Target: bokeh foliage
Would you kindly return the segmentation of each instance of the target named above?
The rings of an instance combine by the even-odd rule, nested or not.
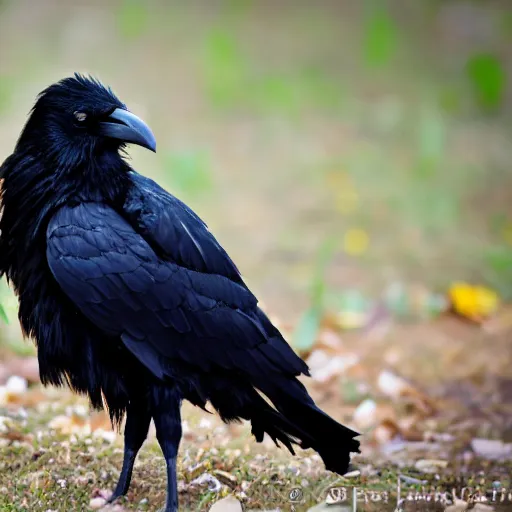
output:
[[[381,288],[392,279],[421,280],[437,290],[444,290],[452,280],[461,278],[487,283],[506,297],[512,296],[512,193],[510,134],[510,52],[512,9],[504,3],[451,1],[282,2],[235,0],[177,2],[122,0],[107,3],[91,2],[81,7],[59,2],[37,4],[32,18],[24,15],[29,4],[3,0],[0,10],[0,160],[9,155],[34,96],[47,83],[74,70],[89,71],[110,83],[135,112],[141,111],[154,128],[160,144],[156,160],[132,148],[135,167],[161,181],[205,217],[249,279],[275,304],[289,304],[292,312],[307,311],[304,330],[314,330],[326,297],[346,288]],[[15,313],[15,301],[2,299],[9,317]],[[334,247],[328,257],[316,257],[323,247]],[[274,296],[276,286],[282,288],[287,298]],[[13,30],[13,19],[28,24]]]

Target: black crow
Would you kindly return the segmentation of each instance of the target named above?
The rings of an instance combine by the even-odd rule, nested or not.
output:
[[[258,305],[235,265],[202,221],[190,208],[151,180],[135,172],[121,156],[127,142],[155,151],[156,145],[152,131],[119,100],[112,91],[94,79],[77,74],[48,87],[39,95],[13,152],[1,166],[0,275],[5,274],[19,297],[19,317],[24,333],[36,341],[42,382],[59,386],[66,383],[76,392],[86,394],[94,408],[106,407],[115,426],[126,416],[123,469],[111,500],[127,493],[136,456],[146,438],[151,418],[167,465],[168,485],[166,511],[178,510],[176,459],[181,436],[180,406],[183,398],[204,409],[208,401],[224,421],[250,420],[254,437],[261,443],[265,433],[294,453],[293,444],[318,451],[327,469],[343,475],[348,469],[351,452],[359,452],[358,434],[330,418],[316,406],[297,376],[308,373],[307,365],[297,356]]]

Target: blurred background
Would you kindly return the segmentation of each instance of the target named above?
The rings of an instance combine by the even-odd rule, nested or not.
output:
[[[0,162],[10,154],[37,94],[49,84],[76,71],[92,74],[113,88],[125,104],[151,126],[159,143],[156,155],[134,146],[128,149],[134,168],[157,180],[204,218],[268,311],[315,370],[313,392],[336,417],[373,429],[387,424],[384,439],[372,438],[377,444],[408,435],[403,418],[423,433],[427,419],[444,417],[435,401],[448,398],[463,406],[460,415],[475,419],[474,434],[506,440],[512,436],[509,412],[512,384],[510,379],[512,312],[507,303],[512,297],[512,5],[508,0],[456,1],[233,0],[145,1],[0,0]],[[0,283],[0,359],[4,383],[24,357],[33,354],[32,345],[22,341],[16,318],[17,302],[4,283]],[[397,406],[383,414],[381,402],[408,394],[417,397],[414,421]],[[492,402],[504,411],[499,417],[482,412]]]

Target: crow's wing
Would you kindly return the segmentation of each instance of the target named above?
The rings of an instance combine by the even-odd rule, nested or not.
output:
[[[159,378],[172,373],[172,360],[180,360],[206,371],[217,368],[245,371],[253,374],[274,371],[294,376],[308,369],[280,336],[276,336],[276,330],[257,306],[257,300],[245,286],[219,273],[207,273],[189,268],[191,261],[186,249],[175,262],[165,247],[160,247],[158,237],[160,231],[148,239],[113,209],[99,203],[83,203],[77,206],[61,208],[50,221],[47,232],[47,257],[50,269],[63,291],[78,307],[87,318],[109,335],[119,336],[130,351]],[[209,248],[205,255],[207,262],[217,261],[218,255],[209,256],[213,249]],[[164,241],[170,249],[173,245],[169,232]],[[215,270],[225,268],[229,274],[234,267],[221,267],[214,263]],[[187,247],[177,239],[173,241],[175,247]],[[167,213],[168,223],[172,217]]]
[[[239,271],[234,263],[209,230],[206,224],[185,204],[162,188],[154,181],[135,172],[130,172],[133,185],[124,203],[124,213],[131,223],[151,245],[159,255],[169,258],[176,263],[181,266],[204,273],[222,275],[234,282],[245,286]]]

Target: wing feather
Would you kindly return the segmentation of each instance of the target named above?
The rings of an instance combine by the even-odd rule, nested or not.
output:
[[[228,369],[248,355],[248,350],[268,343],[268,335],[256,316],[257,302],[253,295],[244,287],[221,275],[200,273],[159,258],[142,236],[113,210],[100,204],[87,203],[71,208],[65,207],[52,218],[47,231],[47,258],[52,273],[63,290],[89,319],[109,334],[120,336],[131,351],[154,372],[156,360],[180,359],[204,368],[214,365]],[[226,351],[234,351],[230,357],[226,357]],[[163,374],[161,368],[155,373]]]

